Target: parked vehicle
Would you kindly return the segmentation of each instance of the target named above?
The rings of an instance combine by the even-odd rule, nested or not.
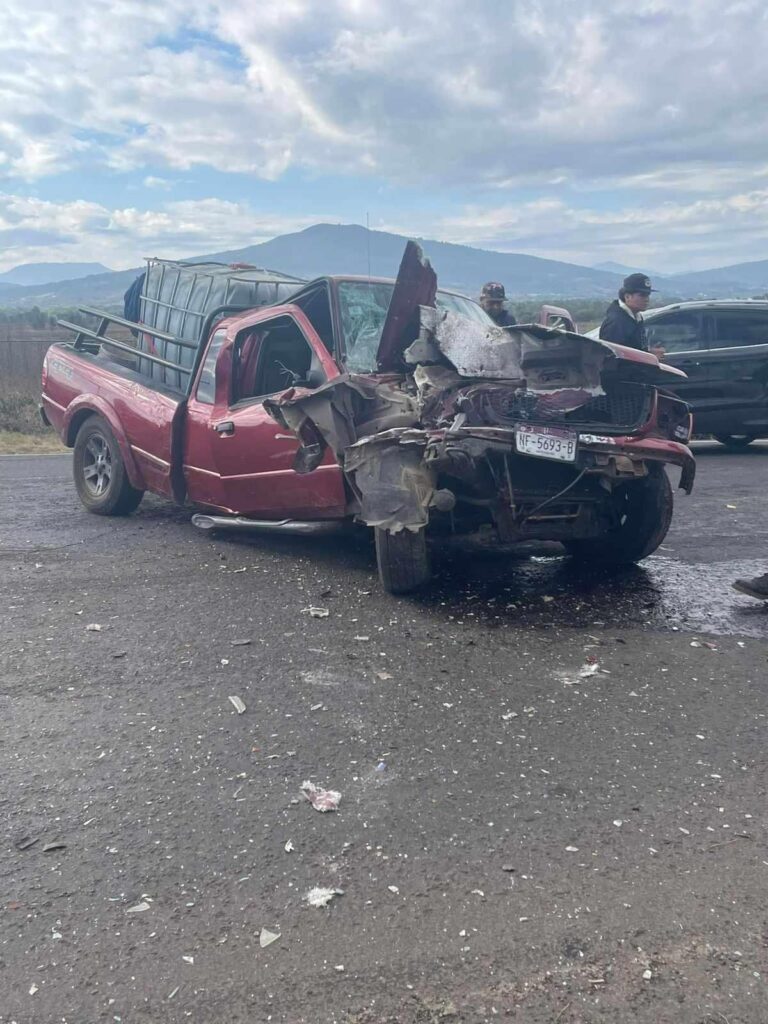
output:
[[[759,437],[768,436],[768,301],[735,301],[686,302],[650,311],[644,315],[649,345],[661,345],[667,353],[663,360],[685,371],[688,378],[675,384],[673,391],[689,403],[694,414],[694,433],[711,434],[723,444],[733,448],[743,448]]]
[[[659,346],[665,350],[664,362],[683,370],[687,376],[671,385],[673,392],[690,405],[694,418],[694,433],[714,436],[721,443],[731,448],[744,448],[757,438],[768,436],[768,302],[759,300],[717,300],[713,301],[690,301],[649,310],[644,316],[649,347]],[[598,338],[599,329],[589,334]]]
[[[427,542],[466,543],[500,549],[526,539],[557,539],[576,557],[596,562],[633,562],[651,553],[663,541],[674,503],[665,464],[682,467],[680,486],[690,493],[696,466],[687,445],[691,419],[685,403],[659,393],[659,386],[683,379],[680,371],[661,367],[653,355],[607,344],[540,324],[498,329],[474,300],[437,288],[436,276],[414,242],[408,244],[397,282],[340,276],[319,278],[270,306],[232,313],[198,310],[199,336],[195,343],[143,323],[136,325],[149,373],[116,364],[106,352],[126,348],[107,336],[108,325],[127,321],[104,314],[93,332],[72,324],[75,342],[51,346],[43,370],[42,412],[73,451],[74,482],[84,507],[99,515],[124,515],[136,508],[147,490],[201,509],[192,519],[199,527],[315,532],[355,521],[374,528],[381,581],[392,592],[406,592],[424,583],[430,574]]]

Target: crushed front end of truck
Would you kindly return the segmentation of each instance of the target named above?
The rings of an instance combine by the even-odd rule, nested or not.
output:
[[[691,423],[686,404],[662,392],[666,372],[655,358],[568,332],[531,324],[499,329],[435,307],[435,275],[415,243],[408,243],[379,348],[379,374],[344,374],[308,395],[289,391],[266,404],[274,418],[301,440],[295,467],[299,473],[313,471],[330,445],[344,470],[350,491],[350,510],[359,521],[376,528],[379,566],[385,586],[394,591],[411,590],[427,577],[426,536],[449,543],[501,549],[531,539],[562,541],[573,555],[597,561],[630,562],[646,556],[661,543],[671,520],[672,501],[665,463],[681,467],[680,487],[690,493],[696,466],[687,444]]]

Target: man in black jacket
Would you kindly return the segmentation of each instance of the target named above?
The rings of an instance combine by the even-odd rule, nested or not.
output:
[[[646,351],[648,348],[642,314],[648,307],[652,291],[651,282],[644,274],[634,273],[626,277],[618,294],[618,299],[613,301],[608,308],[599,332],[599,339]],[[655,355],[663,355],[663,350],[654,350]]]
[[[509,313],[505,307],[506,296],[503,284],[496,282],[487,282],[481,287],[480,304],[497,325],[501,327],[513,326],[517,324],[516,319]]]

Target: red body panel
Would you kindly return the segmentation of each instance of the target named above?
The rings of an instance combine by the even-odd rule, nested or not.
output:
[[[42,404],[49,420],[67,445],[73,446],[78,428],[87,416],[97,412],[107,420],[117,440],[133,486],[169,497],[182,497],[173,479],[185,481],[187,497],[197,504],[243,515],[272,519],[291,517],[314,518],[343,518],[347,502],[342,472],[331,453],[312,474],[300,476],[291,468],[299,440],[284,436],[258,400],[229,404],[234,342],[241,331],[270,319],[289,315],[298,324],[328,379],[339,375],[338,367],[301,310],[288,305],[266,308],[217,324],[217,330],[226,325],[226,339],[216,363],[217,380],[215,404],[197,402],[193,386],[191,399],[120,375],[116,367],[92,355],[57,345],[51,347],[44,368]],[[216,433],[215,426],[225,420],[233,425],[232,433]]]

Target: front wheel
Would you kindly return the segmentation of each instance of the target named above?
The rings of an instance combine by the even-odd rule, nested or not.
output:
[[[580,561],[603,565],[609,564],[618,565],[637,562],[654,552],[662,543],[670,527],[674,502],[672,488],[664,468],[657,464],[650,464],[647,477],[623,485],[615,491],[613,497],[614,504],[615,525],[601,537],[590,539],[568,541],[565,545],[569,553]]]
[[[756,435],[744,434],[716,434],[714,436],[717,441],[728,448],[740,449],[745,448],[749,445],[756,439]]]
[[[81,501],[85,508],[92,513],[107,516],[128,515],[138,507],[144,492],[133,487],[130,483],[117,441],[107,421],[102,416],[92,415],[81,425],[76,438],[73,455],[73,469],[75,486]]]
[[[426,538],[424,529],[414,532],[404,529],[394,534],[379,527],[375,527],[375,540],[377,561],[380,580],[385,590],[394,594],[406,593],[415,590],[426,583],[431,576]]]

